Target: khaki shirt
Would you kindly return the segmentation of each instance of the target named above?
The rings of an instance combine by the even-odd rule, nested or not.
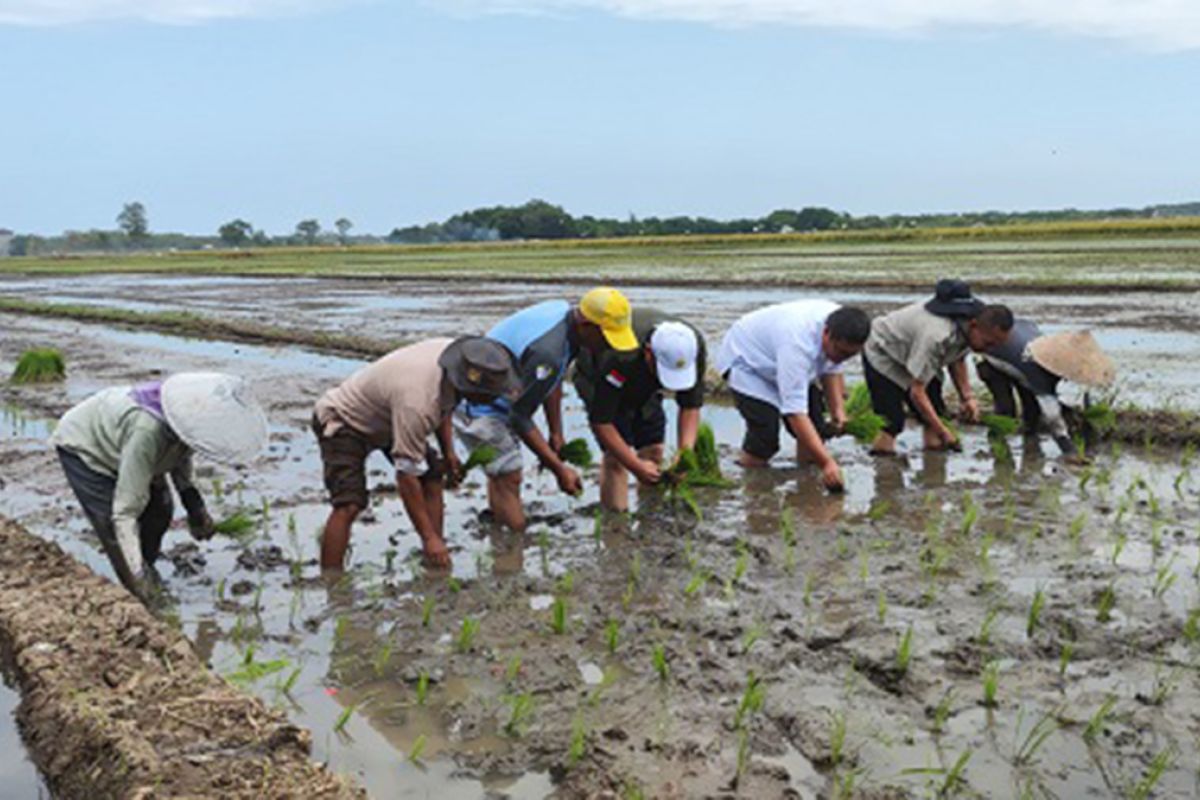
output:
[[[874,318],[870,335],[864,349],[864,354],[874,368],[902,389],[907,390],[915,380],[927,385],[944,368],[965,356],[969,350],[965,332],[958,321],[936,315],[928,311],[922,302],[903,307],[884,316]]]
[[[50,440],[52,444],[75,453],[91,469],[115,479],[112,515],[115,526],[134,524],[149,503],[151,482],[160,475],[169,474],[177,492],[181,492],[193,486],[191,450],[172,432],[167,424],[131,399],[131,387],[117,387],[98,392],[69,410],[59,422]]]
[[[437,360],[453,340],[449,338],[435,338],[396,350],[359,370],[337,387],[326,392],[317,402],[315,412],[326,436],[331,435],[344,425],[356,431],[374,446],[390,453],[397,471],[416,476],[424,472],[428,438],[454,407],[456,393]]]

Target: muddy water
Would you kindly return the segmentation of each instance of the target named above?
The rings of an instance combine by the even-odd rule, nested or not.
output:
[[[177,277],[122,275],[53,278],[0,276],[0,294],[48,301],[110,306],[139,311],[188,311],[279,326],[361,335],[389,342],[483,330],[512,310],[540,300],[576,296],[581,288],[573,285],[470,282],[446,282],[214,277]],[[1008,303],[1017,313],[1037,320],[1047,332],[1080,327],[1090,327],[1119,366],[1119,398],[1142,405],[1200,409],[1200,394],[1191,391],[1200,347],[1200,329],[1194,316],[1197,292],[1084,294],[1017,294],[988,296],[990,300]],[[678,313],[698,325],[714,347],[731,323],[749,310],[780,300],[819,296],[857,303],[876,313],[922,298],[917,295],[856,289],[822,291],[753,287],[660,287],[636,286],[627,288],[631,301]]]
[[[48,798],[49,796],[36,769],[29,760],[19,737],[14,717],[15,710],[20,700],[19,694],[8,685],[6,675],[0,686],[0,786],[4,787],[3,792],[4,796],[18,798]]]
[[[287,662],[247,686],[313,730],[317,756],[360,778],[376,796],[453,797],[576,795],[639,786],[651,797],[726,793],[737,771],[739,740],[731,725],[750,670],[764,680],[764,708],[749,717],[739,795],[751,797],[832,795],[838,787],[923,796],[964,753],[966,786],[984,795],[1124,796],[1161,752],[1171,756],[1158,796],[1189,797],[1196,794],[1194,712],[1200,697],[1187,621],[1197,598],[1197,481],[1178,453],[1102,452],[1090,472],[1070,469],[1014,437],[1010,455],[999,460],[976,431],[961,454],[923,456],[915,430],[902,436],[900,458],[874,461],[847,439],[834,443],[851,485],[848,494],[832,498],[818,488],[815,474],[779,458],[775,470],[743,475],[730,462],[742,425],[729,409],[708,408],[736,489],[700,491],[702,522],[649,496],[633,517],[594,520],[594,472],[583,500],[561,498],[548,477],[528,474],[524,488],[536,521],[524,537],[494,531],[477,515],[485,500],[477,478],[449,498],[447,529],[455,557],[454,582],[418,569],[415,536],[401,513],[383,460],[374,463],[372,516],[356,529],[351,569],[344,580],[327,584],[316,571],[316,532],[325,516],[315,444],[305,426],[313,399],[358,363],[286,349],[207,343],[51,321],[1,317],[0,363],[34,341],[67,349],[72,377],[61,387],[3,390],[14,417],[0,440],[1,510],[108,573],[50,455],[40,444],[49,420],[96,386],[142,379],[155,370],[223,368],[255,375],[273,423],[272,452],[253,475],[206,467],[202,482],[217,517],[241,506],[260,511],[251,537],[191,545],[183,530],[170,535],[164,571],[185,630],[217,671],[236,675],[245,660]],[[1095,740],[1083,739],[1084,723],[1110,694],[1118,698],[1111,718]],[[996,708],[981,706],[983,671],[990,662],[999,672]],[[906,672],[896,669],[897,644],[912,629],[912,659]],[[575,730],[585,745],[583,757],[563,776]],[[1046,603],[1030,636],[1027,613],[1039,590]],[[565,603],[565,632],[550,627],[555,597]],[[1030,731],[1039,723],[1054,730],[1030,753]],[[582,432],[581,408],[568,400],[569,431]],[[1096,608],[1111,587],[1114,603],[1103,621]],[[479,621],[472,642],[462,641],[463,619]],[[665,656],[667,680],[653,666],[657,646]],[[424,704],[416,691],[422,672],[431,678]],[[408,756],[422,736],[425,752],[415,764]],[[796,532],[795,546],[783,543],[787,519]],[[616,648],[607,646],[609,621],[616,623]]]

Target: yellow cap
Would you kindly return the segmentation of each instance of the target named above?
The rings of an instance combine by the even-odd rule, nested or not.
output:
[[[586,319],[600,327],[607,342],[618,351],[637,350],[638,343],[631,324],[631,307],[629,301],[620,291],[610,287],[602,287],[591,290],[584,295],[580,303],[580,311]]]

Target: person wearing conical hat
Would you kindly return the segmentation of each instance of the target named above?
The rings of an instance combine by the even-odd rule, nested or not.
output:
[[[268,439],[266,417],[243,378],[221,373],[194,372],[174,374],[165,380],[103,390],[80,402],[61,418],[51,439],[67,478],[121,583],[133,593],[146,600],[149,588],[159,580],[153,565],[160,553],[162,540],[174,514],[169,482],[185,507],[192,537],[203,540],[213,536],[213,522],[193,481],[192,461],[195,454],[226,464],[249,464],[262,450]]]
[[[561,491],[575,496],[583,490],[581,476],[558,455],[564,444],[561,403],[563,377],[582,349],[598,355],[606,350],[631,351],[639,346],[631,325],[631,305],[622,293],[608,286],[589,290],[575,306],[564,300],[550,300],[521,310],[495,324],[485,336],[505,346],[517,361],[522,387],[516,400],[500,398],[490,403],[463,403],[454,414],[454,429],[467,447],[473,450],[485,445],[495,450],[495,458],[485,466],[490,510],[498,522],[516,531],[524,531],[526,520],[520,494],[522,477],[522,442],[535,454],[540,464],[554,475]],[[545,413],[549,435],[544,436],[532,419],[540,407]]]
[[[1110,386],[1115,378],[1115,366],[1088,330],[1043,335],[1034,321],[1022,318],[1016,320],[1008,341],[984,352],[976,370],[994,397],[996,414],[1017,418],[1017,396],[1020,400],[1020,414],[1026,433],[1035,434],[1040,430],[1048,431],[1064,454],[1072,454],[1075,450],[1057,393],[1058,384],[1064,379],[1089,387]]]
[[[578,395],[586,407],[589,425],[601,449],[600,495],[602,508],[620,512],[628,509],[628,477],[631,473],[641,485],[654,485],[660,481],[666,430],[663,391],[672,392],[679,410],[677,420],[677,450],[694,449],[704,397],[705,343],[702,335],[691,325],[657,309],[639,306],[632,312],[632,324],[639,348],[628,352],[608,350],[598,357],[583,349],[577,358],[574,382]]]
[[[941,419],[946,414],[942,391],[942,371],[948,370],[959,397],[964,418],[971,422],[979,419],[979,407],[969,383],[965,357],[968,351],[982,352],[1005,343],[1013,324],[1013,315],[1006,306],[986,303],[973,296],[967,283],[956,279],[938,280],[933,299],[908,305],[873,320],[870,334],[862,354],[864,374],[874,411],[886,420],[885,427],[871,447],[872,454],[889,455],[895,452],[896,438],[906,426],[905,406],[915,411],[923,427],[925,449],[936,450],[960,447],[957,437]]]
[[[323,395],[315,404],[312,426],[320,447],[324,480],[332,508],[323,531],[321,546],[321,567],[329,571],[343,568],[353,522],[369,503],[365,463],[376,449],[384,453],[395,469],[398,494],[422,544],[427,566],[447,569],[452,562],[444,536],[444,486],[458,483],[461,469],[453,447],[450,414],[461,400],[483,403],[516,393],[520,383],[511,354],[501,345],[478,335],[458,338],[435,338],[400,348],[362,368]],[[430,445],[430,438],[436,435],[440,456]]]

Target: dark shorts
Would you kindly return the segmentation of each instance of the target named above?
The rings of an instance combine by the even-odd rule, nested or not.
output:
[[[323,426],[314,414],[311,424],[319,445],[323,467],[324,482],[332,506],[354,505],[363,508],[369,507],[369,494],[367,486],[366,463],[372,452],[379,450],[391,462],[390,448],[377,447],[351,427],[343,425],[330,436],[324,435]],[[429,469],[421,476],[422,480],[440,478],[442,474],[442,462],[432,448],[427,448],[426,459]]]
[[[864,353],[862,360],[866,383],[870,393],[873,410],[886,420],[885,432],[893,436],[898,436],[904,429],[906,421],[906,408],[921,418],[908,390],[900,387],[873,367]],[[941,374],[926,384],[926,392],[936,413],[943,417],[947,416],[943,395]]]
[[[74,452],[58,446],[57,453],[68,482],[80,503],[121,583],[135,593],[139,588],[126,563],[117,541],[112,515],[112,511],[116,480],[91,468]],[[160,554],[162,539],[172,520],[174,508],[171,492],[165,477],[160,476],[152,481],[147,506],[138,519],[142,558],[147,565],[153,564]]]
[[[794,437],[790,428],[782,424],[782,415],[779,409],[770,403],[733,390],[735,405],[747,426],[742,445],[743,451],[763,460],[767,460],[780,450],[780,427],[784,428]],[[822,439],[829,439],[830,430],[824,418],[825,410],[824,394],[815,383],[808,387],[808,416]]]
[[[1033,392],[981,358],[976,364],[976,373],[993,396],[995,414],[1018,418],[1016,397],[1020,398],[1020,417],[1028,431],[1037,431],[1041,418],[1041,409]]]
[[[665,443],[666,418],[661,395],[657,395],[636,411],[619,415],[613,422],[624,441],[635,450]]]

